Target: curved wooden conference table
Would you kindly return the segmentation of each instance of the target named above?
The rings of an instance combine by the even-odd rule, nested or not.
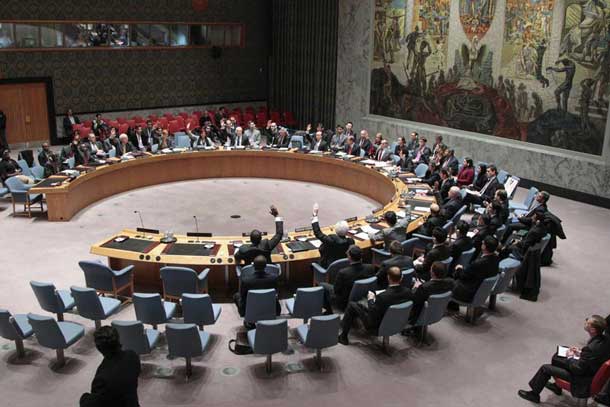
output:
[[[379,169],[349,160],[316,154],[304,154],[292,151],[248,150],[217,150],[154,155],[110,165],[101,166],[72,180],[53,187],[34,187],[32,193],[45,193],[50,221],[68,221],[77,213],[93,203],[116,194],[143,187],[171,182],[211,178],[244,177],[283,179],[323,184],[362,194],[384,205],[373,212],[373,217],[380,217],[386,210],[404,211],[400,195],[414,187],[420,190],[429,189],[427,185],[407,184],[398,178],[393,179]],[[159,269],[167,264],[191,267],[198,271],[205,267],[211,267],[208,282],[209,288],[216,290],[234,290],[237,286],[236,274],[230,271],[236,266],[233,254],[236,249],[234,244],[247,243],[247,237],[236,236],[190,237],[176,234],[177,242],[173,244],[160,243],[161,234],[147,234],[145,238],[136,230],[126,229],[91,246],[91,253],[107,257],[112,268],[135,265],[135,284],[137,289],[160,290]],[[282,241],[272,255],[272,261],[283,265],[283,277],[291,284],[312,284],[312,273],[309,265],[320,257],[317,249],[292,253],[289,244],[297,240],[315,239],[311,230],[288,232],[289,240]],[[352,233],[368,223],[365,219],[368,214],[345,214],[353,217],[348,220]],[[418,216],[408,225],[408,232],[417,229],[425,219],[427,211],[415,211],[411,213]],[[381,243],[353,236],[358,246],[366,250]],[[418,201],[432,203],[435,198],[423,195],[414,198]],[[114,242],[119,236],[128,237],[129,244]],[[376,228],[387,226],[382,221],[369,225]],[[321,228],[326,233],[332,233],[332,226]],[[306,221],[303,228],[312,226]],[[251,226],[260,229],[260,224]]]

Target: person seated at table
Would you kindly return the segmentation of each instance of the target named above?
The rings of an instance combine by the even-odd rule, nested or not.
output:
[[[426,247],[425,254],[419,257],[414,263],[415,272],[419,278],[426,281],[430,279],[430,269],[433,263],[437,261],[442,261],[448,259],[451,254],[449,247],[446,243],[447,237],[447,233],[443,228],[437,227],[432,232],[433,242]]]
[[[399,156],[404,155],[408,155],[409,152],[407,146],[406,140],[404,136],[400,136],[397,140],[397,142],[393,152],[394,155]]]
[[[418,139],[418,146],[413,152],[412,158],[408,159],[406,163],[406,168],[411,171],[415,169],[419,164],[428,164],[430,156],[431,156],[432,152],[427,145],[427,140],[424,136]]]
[[[447,197],[447,201],[442,205],[441,209],[441,213],[446,220],[451,220],[456,213],[462,208],[463,204],[463,200],[460,192],[460,188],[454,185],[449,188]]]
[[[467,266],[456,265],[453,277],[456,282],[456,285],[453,291],[453,298],[465,302],[471,302],[484,279],[495,276],[499,273],[499,257],[496,253],[498,246],[498,241],[492,236],[487,236],[482,243],[481,250],[481,255],[475,259]],[[455,310],[456,303],[451,307]]]
[[[469,188],[465,190],[467,192],[464,198],[464,202],[466,205],[473,204],[483,205],[484,202],[493,200],[496,191],[501,185],[497,179],[497,168],[493,165],[491,165],[486,168],[487,181],[481,189],[477,191]]]
[[[232,139],[230,139],[226,140],[228,144],[230,140],[230,146],[233,147],[245,147],[250,145],[248,137],[243,136],[243,131],[242,127],[236,127],[235,130],[235,134]]]
[[[344,150],[346,154],[358,157],[360,156],[360,147],[356,143],[354,137],[355,136],[348,136],[346,141],[344,145]]]
[[[88,136],[88,140],[82,144],[87,148],[89,156],[92,158],[99,158],[103,159],[107,156],[102,143],[98,141],[94,133],[90,133]]]
[[[328,150],[328,146],[326,142],[323,139],[323,132],[319,131],[315,133],[315,138],[312,143],[311,146],[311,151],[317,151],[324,152]]]
[[[467,222],[460,220],[455,227],[456,231],[456,237],[454,241],[449,245],[451,256],[456,262],[462,254],[462,253],[471,249],[474,247],[474,243],[472,239],[468,235],[469,230],[469,226]]]
[[[399,221],[395,211],[385,211],[383,218],[388,225],[389,226],[375,233],[369,233],[369,238],[373,241],[384,240],[384,250],[389,250],[390,243],[395,240],[400,242],[407,239],[406,232],[406,227],[408,226],[409,220],[406,216]]]
[[[152,147],[152,145],[157,144],[158,144],[159,140],[158,139],[158,134],[156,131],[156,127],[158,126],[153,125],[153,124],[152,120],[147,120],[146,123],[146,127],[142,129],[142,133],[147,145]]]
[[[445,148],[444,158],[441,165],[441,169],[446,169],[449,173],[454,172],[457,174],[459,171],[459,160],[455,157],[455,153],[453,149]]]
[[[379,149],[384,138],[383,137],[382,133],[376,133],[373,140],[373,146],[375,153]]]
[[[279,276],[274,273],[266,271],[266,266],[268,263],[264,255],[257,255],[253,260],[253,273],[243,273],[240,277],[240,286],[239,291],[235,294],[233,298],[238,310],[239,315],[243,317],[245,316],[248,292],[251,290],[272,289],[278,289],[278,282]],[[276,301],[276,310],[278,316],[281,312],[279,301]]]
[[[515,258],[519,260],[523,259],[528,249],[541,241],[547,233],[547,228],[544,222],[545,212],[541,209],[537,209],[531,218],[532,224],[530,228],[522,238],[519,234],[513,233],[512,235],[508,240],[505,247],[502,252],[502,257],[506,257],[510,254]]]
[[[60,154],[60,160],[62,163],[62,168],[68,168],[67,160],[74,157],[74,166],[84,165],[85,161],[87,157],[85,152],[86,148],[83,150],[81,147],[80,137],[78,133],[75,133],[71,142],[71,143],[63,147]]]
[[[0,180],[4,183],[5,180],[11,177],[15,177],[19,179],[26,184],[33,184],[36,182],[30,177],[26,176],[22,174],[21,168],[17,162],[11,158],[9,150],[5,149],[2,154],[2,157],[0,161]]]
[[[399,241],[395,240],[390,243],[389,248],[390,258],[383,261],[380,265],[380,267],[377,273],[377,284],[380,289],[383,289],[387,287],[387,271],[392,267],[398,267],[401,271],[413,268],[413,262],[412,257],[407,254],[403,253],[403,249]]]
[[[333,261],[340,259],[345,258],[347,250],[351,245],[354,245],[354,240],[350,237],[347,236],[349,228],[346,221],[339,221],[334,225],[335,234],[326,235],[321,231],[318,218],[319,208],[317,203],[313,205],[312,214],[312,227],[315,237],[322,243],[318,250],[320,253],[320,265],[325,268],[329,266]]]
[[[438,204],[435,203],[430,205],[430,214],[427,218],[425,222],[418,228],[416,233],[421,234],[428,236],[432,236],[432,231],[437,227],[441,227],[446,223],[446,219],[442,213]]]
[[[38,160],[39,164],[45,168],[45,177],[56,174],[60,171],[60,161],[58,156],[50,148],[49,143],[46,142],[41,145],[41,150],[38,155]]]
[[[283,235],[283,219],[279,215],[278,209],[272,205],[269,212],[275,219],[276,230],[274,236],[270,239],[263,239],[260,231],[256,229],[252,230],[250,234],[250,244],[242,244],[234,255],[237,264],[241,264],[246,265],[251,264],[255,257],[259,255],[263,255],[268,263],[271,263],[271,253],[281,240]]]
[[[336,127],[336,133],[332,136],[330,146],[331,149],[336,150],[334,151],[343,149],[345,143],[347,139],[347,135],[345,134],[343,126],[339,123]]]
[[[118,131],[116,127],[111,127],[110,130],[108,137],[104,140],[103,145],[105,153],[109,153],[113,148],[116,150],[118,146],[119,142],[118,137]]]
[[[416,323],[425,304],[431,295],[442,294],[454,289],[455,283],[453,279],[447,277],[447,266],[441,262],[437,261],[432,264],[430,270],[430,278],[428,281],[416,280],[412,288],[410,297],[406,300],[413,301],[413,305],[410,315],[409,322],[412,324]]]
[[[407,149],[407,151],[411,152],[416,150],[419,144],[418,133],[416,132],[411,132],[409,136],[409,140],[406,145]]]
[[[375,149],[369,138],[369,134],[367,130],[363,129],[364,130],[361,130],[359,139],[357,141],[358,147],[365,152],[364,155],[368,157],[369,156],[373,153]]]
[[[382,292],[376,295],[373,291],[369,291],[367,295],[367,304],[365,305],[359,302],[352,301],[348,303],[340,325],[342,329],[338,339],[339,343],[345,345],[349,344],[348,335],[356,319],[360,320],[364,326],[366,331],[376,335],[386,312],[390,306],[402,303],[408,300],[411,294],[409,289],[401,285],[402,275],[400,268],[396,267],[390,267],[387,272],[387,288]]]
[[[504,236],[503,241],[507,241],[510,236],[516,231],[523,230],[528,230],[532,225],[532,220],[533,214],[538,210],[542,210],[545,214],[548,210],[547,203],[550,197],[549,193],[545,191],[541,191],[537,193],[537,194],[527,213],[519,217],[515,217],[514,220],[508,223],[507,230]]]
[[[392,152],[386,139],[382,139],[373,157],[372,158],[377,161],[391,161],[392,159]]]
[[[161,129],[161,134],[159,144],[159,150],[168,149],[174,148],[175,144],[174,136],[169,134],[168,130],[164,129],[162,131]]]
[[[457,177],[457,183],[459,187],[464,187],[473,184],[474,180],[474,175],[473,159],[466,157],[463,161],[463,167],[459,171]]]
[[[449,198],[449,190],[457,185],[455,178],[452,177],[448,169],[440,169],[439,173],[440,177],[440,181],[438,181],[438,185],[434,188],[435,196],[438,202],[440,202],[443,204],[447,202]],[[460,195],[460,205],[462,200]]]
[[[128,134],[121,134],[119,137],[119,143],[117,147],[117,154],[116,152],[117,157],[121,157],[129,153],[136,151],[136,149],[130,141],[129,143],[129,139],[127,135]]]
[[[248,129],[244,131],[244,135],[248,140],[248,142],[250,146],[259,146],[259,145],[261,141],[261,132],[256,128],[256,124],[253,120],[248,123]]]
[[[545,387],[557,395],[562,395],[562,389],[554,382],[548,382],[552,377],[567,381],[571,384],[571,392],[574,397],[586,399],[590,396],[590,389],[594,376],[604,363],[610,359],[610,336],[604,334],[607,324],[603,317],[595,314],[585,320],[584,329],[590,337],[585,347],[572,346],[567,349],[565,356],[554,353],[551,363],[542,365],[529,383],[530,390],[518,390],[518,396],[533,403],[540,403],[540,394]]]
[[[285,127],[281,127],[278,131],[278,133],[272,140],[272,144],[277,147],[280,148],[287,148],[289,144],[290,140],[290,135],[289,137],[288,131]]]
[[[191,141],[191,145],[194,147],[215,147],[216,145],[214,141],[214,137],[212,131],[211,126],[206,126],[202,128],[201,134],[197,137],[190,129],[190,124],[191,123],[187,124],[186,132],[189,137]]]
[[[441,179],[438,165],[432,161],[428,164],[428,168],[425,175],[420,182],[428,185],[433,188],[437,188],[440,183]]]
[[[473,244],[475,248],[475,258],[479,255],[481,251],[481,247],[482,243],[487,236],[493,236],[498,228],[491,223],[492,218],[488,214],[484,214],[477,217],[477,224],[476,228],[472,232],[474,233],[473,238]]]
[[[346,253],[350,265],[338,271],[335,279],[334,284],[323,282],[318,283],[324,288],[324,304],[325,314],[331,314],[333,311],[333,307],[344,310],[347,306],[352,288],[356,280],[364,279],[374,275],[374,267],[370,264],[362,264],[362,251],[357,245],[350,245]]]

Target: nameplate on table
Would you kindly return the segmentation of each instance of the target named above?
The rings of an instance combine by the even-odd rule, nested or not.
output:
[[[242,237],[250,237],[250,232],[242,232]],[[268,234],[268,232],[261,232],[262,237],[263,236],[267,236]]]
[[[352,222],[357,220],[357,217],[355,216],[353,217],[351,217],[344,220],[347,222]]]
[[[136,231],[141,233],[158,234],[159,234],[159,230],[143,228],[137,228]]]
[[[313,230],[312,226],[308,226],[306,227],[300,227],[295,229],[295,232],[299,233],[302,232],[311,231]]]
[[[212,233],[206,232],[187,232],[187,237],[212,237],[213,235]]]

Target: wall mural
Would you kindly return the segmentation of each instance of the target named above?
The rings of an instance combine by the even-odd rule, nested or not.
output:
[[[540,144],[598,155],[602,153],[610,90],[610,0],[564,0],[564,7],[557,7],[558,0],[505,0],[505,21],[494,20],[499,0],[459,0],[459,13],[455,21],[467,40],[450,50],[448,44],[450,19],[450,0],[412,0],[413,10],[407,10],[407,0],[376,0],[374,49],[371,77],[370,113]],[[485,39],[486,33],[500,23],[503,31],[502,41]],[[553,33],[553,18],[562,20],[562,33]],[[500,68],[493,69],[494,52],[501,56]],[[453,66],[447,66],[447,56],[450,51],[454,57]]]

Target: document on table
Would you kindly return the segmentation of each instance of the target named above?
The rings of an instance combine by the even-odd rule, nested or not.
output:
[[[480,192],[467,189],[463,189],[467,194],[476,195],[474,196],[479,196],[481,195]]]
[[[362,232],[355,235],[354,236],[362,240],[369,240],[369,234],[364,232]]]
[[[374,160],[369,159],[361,161],[362,164],[371,165],[375,165],[376,161]]]
[[[430,208],[428,207],[415,206],[413,210],[419,212],[430,212]]]
[[[322,244],[322,242],[320,240],[316,239],[312,240],[310,240],[309,243],[311,243],[315,248],[319,248]]]
[[[372,233],[374,234],[378,232],[378,230],[368,225],[365,225],[361,227],[361,230],[367,234]]]

